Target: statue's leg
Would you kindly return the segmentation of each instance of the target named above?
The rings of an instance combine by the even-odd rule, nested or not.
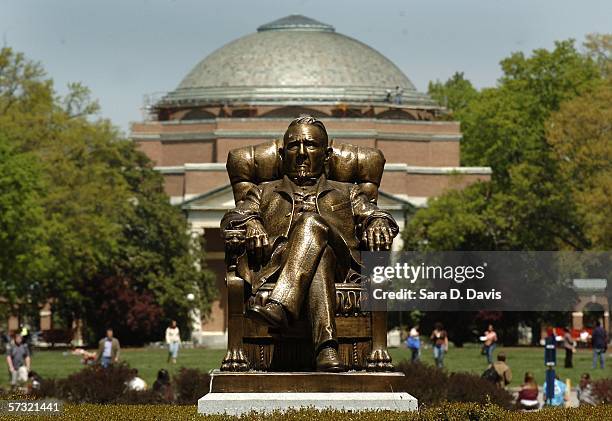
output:
[[[324,251],[311,283],[307,301],[308,309],[308,315],[312,330],[312,336],[316,354],[321,347],[326,346],[338,347],[335,320],[335,284],[334,279],[336,260],[334,253],[329,245]]]
[[[316,213],[306,212],[297,218],[289,235],[286,251],[286,261],[280,272],[276,285],[269,298],[283,305],[285,309],[294,319],[299,317],[301,306],[310,288],[311,282],[318,267],[321,256],[327,245],[329,229],[324,219]]]

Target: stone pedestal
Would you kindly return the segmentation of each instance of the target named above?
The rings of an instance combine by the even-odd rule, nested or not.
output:
[[[409,411],[418,409],[418,400],[403,390],[404,373],[379,373],[357,372],[335,373],[299,372],[259,372],[231,373],[214,370],[211,376],[210,393],[198,400],[198,412],[202,414],[218,414],[241,415],[252,411],[263,412],[302,408],[333,409],[349,411],[372,410],[386,410]]]

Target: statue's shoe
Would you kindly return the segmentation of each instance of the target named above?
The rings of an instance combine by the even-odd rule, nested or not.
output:
[[[247,309],[247,316],[269,326],[274,328],[287,327],[288,323],[287,317],[285,311],[281,305],[275,302],[271,302],[264,306],[257,304]]]
[[[333,347],[327,347],[322,349],[318,354],[316,360],[316,367],[317,371],[330,372],[340,372],[347,371],[340,359],[337,352]]]

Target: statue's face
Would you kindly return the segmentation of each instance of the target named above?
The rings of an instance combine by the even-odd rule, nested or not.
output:
[[[284,173],[290,178],[298,182],[309,179],[319,178],[323,173],[325,162],[329,154],[326,137],[318,127],[311,125],[296,125],[289,129],[285,136],[284,145],[280,152],[283,158]]]

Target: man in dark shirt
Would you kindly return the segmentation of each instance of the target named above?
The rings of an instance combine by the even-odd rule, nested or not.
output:
[[[31,362],[30,353],[27,345],[23,341],[21,334],[15,334],[14,343],[8,347],[6,359],[9,371],[11,375],[11,385],[15,387],[26,382],[28,378],[28,373],[30,369]]]
[[[601,321],[597,321],[596,326],[593,331],[592,334],[593,360],[593,369],[597,368],[597,360],[599,359],[600,364],[600,368],[604,369],[605,365],[605,354],[607,350],[607,345],[608,341],[606,332],[601,325]]]

